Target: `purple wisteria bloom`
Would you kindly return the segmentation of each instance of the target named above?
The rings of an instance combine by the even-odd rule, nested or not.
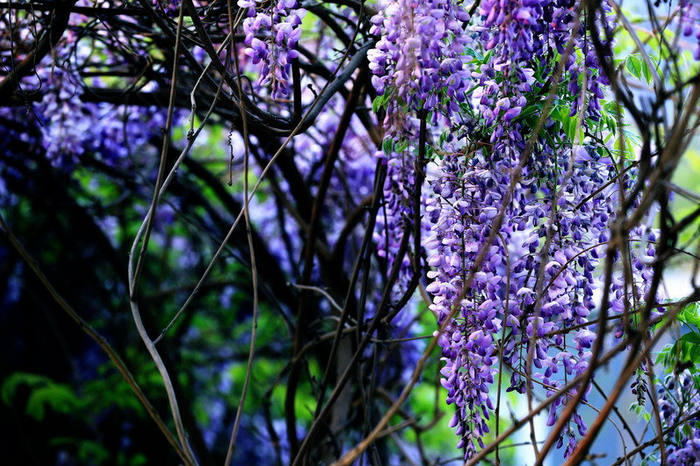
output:
[[[525,108],[539,98],[542,85],[535,75],[555,72],[543,58],[553,49],[562,55],[569,40],[585,54],[579,61],[573,53],[563,64],[573,116],[583,109],[589,121],[597,121],[602,96],[597,60],[576,23],[572,1],[482,0],[478,20],[470,22],[477,34],[467,31],[467,15],[456,2],[411,2],[403,0],[388,3],[381,14],[373,18],[374,33],[382,37],[369,55],[375,89],[386,98],[385,143],[388,176],[385,188],[386,210],[375,238],[382,254],[391,258],[414,214],[412,203],[419,112],[431,111],[432,135],[440,135],[440,129],[450,128],[428,169],[429,194],[424,195],[421,216],[431,227],[422,237],[429,267],[427,292],[434,298],[430,307],[446,330],[438,337],[443,353],[442,383],[448,392],[447,402],[456,406],[452,422],[468,459],[481,447],[494,404],[490,397],[501,358],[512,374],[508,390],[526,393],[525,370],[543,386],[549,397],[568,379],[584,373],[597,330],[588,324],[588,316],[596,307],[593,297],[597,284],[593,272],[598,267],[617,199],[617,190],[606,182],[617,175],[613,163],[584,141],[569,141],[563,127],[549,120],[523,164],[522,159],[533,124],[523,122]],[[570,454],[587,428],[578,412],[557,442]],[[611,288],[610,312],[625,311],[623,286],[616,280]],[[550,406],[548,425],[552,425],[567,398],[561,397]],[[464,52],[470,46],[489,58],[475,66]],[[640,284],[649,270],[634,252],[633,257]],[[522,165],[515,189],[510,193],[511,177],[517,166]],[[583,90],[578,87],[579,73],[587,73],[590,82]],[[487,254],[477,270],[472,267],[483,248]],[[560,330],[579,325],[580,329],[567,334]],[[532,354],[532,368],[526,364],[527,354]],[[622,181],[628,189],[632,173]],[[644,285],[634,292],[643,298]],[[638,229],[634,232],[640,240],[645,233]]]
[[[296,0],[282,0],[270,2],[254,0],[238,0],[238,6],[247,10],[247,16],[243,22],[245,37],[244,41],[246,45],[245,54],[249,56],[254,64],[259,65],[259,78],[257,83],[260,88],[269,88],[272,98],[285,97],[289,95],[291,87],[291,64],[299,55],[295,48],[301,36],[301,18],[305,11],[299,8]]]

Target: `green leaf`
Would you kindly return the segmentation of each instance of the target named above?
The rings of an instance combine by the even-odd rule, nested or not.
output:
[[[672,344],[666,345],[659,353],[657,357],[656,362],[664,365],[668,370],[672,370],[679,364],[695,364],[700,361],[700,334],[694,332],[690,332],[683,335]]]
[[[388,155],[392,152],[393,146],[393,140],[389,138],[385,138],[382,144],[382,149],[384,153]]]
[[[408,142],[404,140],[405,141],[400,141],[398,144],[394,145],[394,151],[398,153],[403,153],[408,147]]]
[[[641,79],[642,71],[642,61],[637,54],[629,55],[625,61],[625,65],[628,71],[636,78]]]
[[[679,321],[687,325],[692,327],[695,332],[700,332],[700,311],[698,303],[694,302],[689,304],[679,313],[678,318]]]
[[[48,407],[57,412],[62,413],[68,413],[76,409],[80,405],[80,401],[68,386],[61,384],[52,383],[32,391],[32,392],[27,402],[26,413],[38,421],[41,421],[44,417],[46,408]]]
[[[381,107],[382,103],[382,96],[377,96],[373,101],[372,105],[372,109],[373,113],[377,113]]]
[[[54,411],[62,413],[67,413],[72,411],[81,406],[81,401],[67,385],[56,383],[46,376],[36,374],[17,372],[5,379],[2,386],[2,399],[5,404],[11,404],[14,397],[18,389],[22,384],[29,388],[30,392],[25,410],[28,415],[40,422],[44,417],[47,407]]]
[[[642,72],[642,73],[647,84],[650,84],[652,80],[652,74],[646,61],[647,60],[642,60],[641,64]]]
[[[467,47],[465,47],[465,55],[469,56],[473,58],[477,61],[479,62],[483,62],[483,55],[478,51],[474,49]]]
[[[36,374],[21,372],[15,372],[6,378],[3,383],[0,391],[3,404],[10,405],[18,389],[22,385],[27,385],[30,389],[50,383],[52,380],[45,376]]]
[[[622,111],[617,102],[613,100],[608,100],[610,101],[606,101],[603,105],[603,108],[606,112],[611,114],[612,115],[616,115],[618,111],[618,110]]]

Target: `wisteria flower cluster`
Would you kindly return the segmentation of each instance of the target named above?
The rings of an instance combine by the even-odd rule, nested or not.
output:
[[[273,98],[285,97],[289,95],[291,84],[291,62],[299,56],[295,48],[301,34],[301,21],[304,11],[299,8],[296,0],[281,0],[269,2],[265,0],[238,0],[238,6],[247,10],[247,16],[242,23],[245,34],[246,54],[251,57],[252,63],[260,66],[258,85],[264,88],[269,87]]]
[[[668,464],[674,466],[693,465],[700,461],[700,414],[695,410],[700,402],[699,380],[697,376],[686,370],[679,375],[673,374],[667,376],[664,382],[659,384],[658,388],[659,408],[662,422],[665,429],[669,429],[670,433],[666,436],[667,446]]]
[[[470,71],[465,67],[466,57],[463,53],[467,38],[462,30],[468,19],[468,14],[461,4],[447,0],[422,1],[396,0],[388,3],[380,14],[373,17],[371,32],[380,38],[374,49],[369,51],[368,56],[373,74],[372,83],[386,105],[386,114],[383,124],[385,131],[385,150],[377,153],[378,157],[387,157],[387,180],[385,186],[386,206],[378,219],[379,229],[375,236],[381,255],[387,257],[390,267],[394,261],[393,257],[404,234],[409,234],[406,226],[412,224],[417,214],[411,200],[415,189],[414,162],[420,123],[413,112],[432,112],[432,122],[443,121],[459,110],[459,103],[465,101]],[[410,267],[410,260],[404,255],[401,276],[405,278]]]
[[[468,72],[464,66],[464,49],[467,39],[462,29],[469,17],[460,3],[447,0],[418,1],[412,0],[396,0],[388,3],[382,13],[372,18],[373,27],[371,32],[381,37],[374,49],[369,52],[370,68],[373,72],[372,82],[379,94],[395,92],[399,101],[410,108],[431,110],[441,105],[444,97],[448,98],[448,107],[456,110],[458,102],[463,101],[468,81]]]
[[[487,422],[495,408],[491,396],[500,357],[512,371],[509,389],[525,394],[532,363],[536,382],[551,396],[569,378],[585,373],[595,334],[587,319],[595,305],[593,299],[596,283],[594,276],[617,200],[616,190],[605,186],[616,173],[613,160],[597,144],[566,132],[563,122],[577,122],[581,132],[598,117],[603,96],[596,58],[578,24],[572,1],[482,1],[479,10],[482,21],[474,40],[464,39],[458,46],[476,58],[471,62],[461,62],[468,54],[453,54],[453,50],[438,39],[422,38],[413,25],[434,24],[438,19],[416,19],[414,11],[391,3],[385,11],[389,17],[373,19],[383,36],[371,58],[378,93],[397,92],[397,101],[408,103],[387,108],[387,137],[394,141],[410,140],[403,150],[388,153],[389,176],[385,196],[391,222],[386,245],[378,238],[380,250],[396,248],[403,219],[410,218],[417,131],[406,113],[436,106],[439,100],[422,81],[426,61],[441,56],[460,73],[461,89],[469,89],[470,100],[459,121],[443,120],[449,129],[429,179],[431,194],[424,196],[425,215],[432,227],[423,244],[428,254],[428,291],[433,297],[432,309],[446,328],[439,341],[444,353],[443,383],[456,412],[451,422],[469,459],[489,431]],[[545,90],[542,76],[554,76],[555,70],[543,56],[560,53],[569,94],[556,105],[564,109],[558,121],[550,118],[540,135],[530,135],[537,118],[523,115],[524,108],[536,108]],[[568,436],[566,455],[574,451],[577,437],[587,431],[581,415],[574,413],[570,426],[558,440],[559,447]],[[536,138],[512,193],[508,189],[531,136]],[[623,291],[616,281],[610,306],[614,312],[624,311]],[[553,425],[566,398],[560,397],[550,406],[548,425]],[[460,38],[461,15],[457,15],[443,27]],[[460,7],[441,4],[442,9],[429,11],[437,17],[447,18]],[[448,79],[442,85],[457,103],[460,95]],[[488,252],[475,275],[470,274],[483,247]],[[635,256],[636,272],[649,274],[648,267]],[[442,79],[438,68],[428,74],[435,80]],[[580,327],[567,339],[564,328]],[[583,50],[584,57],[577,61],[573,49]],[[653,257],[653,247],[645,253]]]

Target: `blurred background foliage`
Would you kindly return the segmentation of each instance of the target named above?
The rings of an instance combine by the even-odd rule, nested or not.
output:
[[[75,464],[174,464],[178,460],[118,372],[104,354],[58,306],[6,241],[0,242],[0,352],[0,422],[9,464]],[[119,172],[86,155],[71,175],[54,167],[39,153],[27,153],[27,159],[10,158],[4,170],[6,187],[14,202],[5,204],[1,212],[62,297],[112,343],[160,413],[168,410],[158,373],[134,330],[128,307],[125,271],[128,248],[145,212],[148,183],[137,172]],[[166,365],[176,374],[175,386],[191,431],[193,445],[207,453],[206,464],[222,462],[246,369],[252,310],[248,258],[233,245],[207,281],[189,313],[177,323],[171,337],[159,343]],[[162,314],[162,309],[175,309],[185,299],[208,261],[233,214],[216,193],[212,182],[228,181],[228,163],[221,141],[226,138],[224,127],[210,126],[206,141],[196,146],[174,189],[178,205],[167,201],[158,217],[143,276],[143,317],[153,336],[169,322],[171,316]],[[286,438],[269,438],[262,412],[270,409],[275,429],[283,432],[284,380],[279,381],[288,357],[289,324],[276,308],[277,290],[267,288],[258,323],[258,349],[246,408],[234,464],[269,464],[275,449],[285,449]],[[421,447],[432,457],[455,458],[455,436],[448,424],[450,410],[445,403],[446,391],[430,382],[417,385],[409,403],[415,416],[429,427],[421,438]],[[296,400],[301,426],[311,421],[315,402],[309,381],[317,381],[321,371],[311,359],[308,378],[303,380]],[[434,317],[421,305],[418,335],[431,335],[435,329]],[[437,374],[441,365],[437,350],[425,373]],[[384,361],[379,369],[388,374],[413,367],[392,367],[392,361]],[[504,448],[500,458],[507,464],[515,457],[516,448]],[[410,432],[396,442],[416,442],[416,436]],[[216,176],[202,181],[202,168]],[[242,186],[235,182],[231,189],[240,193]],[[509,396],[508,403],[517,404],[516,396]],[[174,140],[184,131],[177,127]],[[418,340],[415,352],[425,346]]]

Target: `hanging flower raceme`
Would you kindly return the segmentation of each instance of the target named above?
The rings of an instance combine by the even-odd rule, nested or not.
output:
[[[291,62],[299,56],[295,48],[301,36],[301,19],[304,10],[299,9],[296,0],[279,0],[271,2],[264,0],[238,0],[238,6],[247,9],[247,17],[243,22],[245,37],[244,43],[248,46],[245,51],[255,65],[260,65],[258,84],[261,88],[269,87],[273,98],[285,97],[289,95],[291,87]]]
[[[375,235],[380,255],[387,258],[389,269],[393,265],[394,257],[403,236],[413,230],[406,227],[416,222],[414,199],[416,195],[415,160],[420,149],[418,145],[420,121],[417,114],[425,116],[431,111],[433,124],[443,123],[459,111],[459,104],[465,101],[469,75],[465,63],[467,57],[463,53],[468,37],[464,29],[468,16],[461,3],[449,0],[416,1],[412,0],[396,0],[388,3],[381,13],[372,18],[372,33],[380,37],[374,49],[367,52],[373,74],[372,82],[386,108],[386,114],[383,124],[385,131],[384,151],[378,152],[378,156],[387,158],[387,176],[384,193],[386,202],[377,219],[379,230]],[[401,268],[400,283],[410,274],[410,258],[404,256]]]
[[[436,279],[428,289],[437,295],[432,307],[441,322],[449,315],[457,293],[461,291],[481,248],[487,248],[487,255],[463,296],[455,321],[458,329],[441,340],[446,361],[443,373],[449,393],[448,401],[456,404],[455,424],[467,457],[475,453],[474,438],[481,446],[489,410],[494,409],[488,391],[498,368],[493,363],[498,360],[495,342],[501,340],[503,361],[512,371],[510,389],[525,393],[529,367],[524,356],[531,353],[537,380],[551,392],[561,383],[555,375],[559,372],[574,376],[583,371],[592,333],[588,330],[575,337],[576,349],[569,351],[562,337],[546,338],[555,330],[583,323],[593,306],[591,285],[576,275],[590,275],[597,262],[590,254],[580,254],[589,244],[591,223],[569,211],[582,196],[567,167],[576,170],[577,183],[583,179],[589,188],[605,181],[600,170],[584,173],[586,167],[574,163],[571,147],[553,147],[544,136],[563,141],[566,136],[553,124],[540,135],[522,172],[518,188],[512,193],[507,192],[511,174],[520,161],[531,126],[523,124],[519,115],[541,88],[534,75],[553,71],[542,58],[546,48],[570,37],[549,34],[544,27],[557,10],[550,2],[491,2],[482,2],[480,9],[484,22],[480,39],[491,56],[473,75],[479,82],[472,94],[472,105],[477,110],[471,126],[479,127],[488,140],[474,141],[467,135],[466,150],[445,157],[441,162],[441,176],[432,183],[438,199],[430,206],[434,232],[426,246],[437,272],[431,272]],[[503,212],[499,230],[494,237],[491,230],[505,198],[510,200]],[[456,227],[460,231],[445,252],[445,229]],[[577,414],[574,418],[582,434],[582,422]],[[598,183],[591,183],[590,176],[599,177]],[[579,148],[576,153],[580,158],[585,149]],[[454,187],[456,172],[460,185]],[[487,245],[489,237],[497,240]]]
[[[412,200],[415,188],[414,183],[414,153],[417,145],[408,143],[418,140],[418,122],[414,119],[407,115],[389,126],[384,140],[389,142],[387,152],[380,151],[376,153],[377,157],[386,158],[387,170],[387,175],[384,188],[384,205],[378,214],[377,221],[378,229],[373,236],[378,246],[378,255],[387,259],[389,270],[393,266],[394,258],[404,235],[409,235],[412,231],[414,205]],[[404,255],[401,266],[400,282],[407,277],[411,268],[410,260]],[[395,113],[396,118],[401,114]]]
[[[396,98],[410,110],[432,110],[439,106],[456,112],[458,103],[464,100],[467,88],[468,72],[464,64],[464,50],[468,37],[463,28],[469,16],[459,2],[448,0],[417,1],[413,0],[395,0],[388,3],[382,13],[372,18],[372,33],[381,37],[375,48],[369,51],[370,68],[374,74],[372,82],[379,95],[396,92]]]
[[[445,134],[429,179],[430,192],[424,195],[424,224],[431,228],[423,243],[428,255],[431,307],[445,331],[440,337],[444,363],[442,382],[456,411],[452,420],[467,458],[473,455],[488,431],[487,422],[495,407],[489,393],[502,368],[512,373],[508,389],[523,393],[536,388],[551,396],[570,379],[584,373],[597,330],[587,320],[594,307],[595,275],[618,199],[618,186],[608,182],[618,175],[608,149],[582,136],[584,129],[598,120],[603,85],[596,59],[582,32],[573,1],[483,0],[479,9],[481,24],[465,26],[466,13],[451,3],[412,3],[404,0],[388,3],[383,14],[373,18],[374,32],[383,36],[369,55],[377,93],[388,95],[385,152],[389,169],[385,223],[375,239],[388,257],[399,245],[406,222],[413,217],[411,199],[418,135],[416,120],[404,116],[410,112],[432,111],[433,134]],[[558,64],[563,59],[562,84],[570,91],[561,95],[550,118],[536,137],[532,133]],[[568,437],[566,453],[571,453],[587,428],[577,411],[557,441],[560,447]],[[624,312],[625,288],[615,280],[611,290],[610,311]],[[631,252],[640,289],[633,292],[642,300],[649,267]],[[561,397],[551,405],[547,423],[552,426],[567,397]],[[514,191],[508,191],[515,168],[523,164]],[[481,249],[486,248],[485,260],[474,268]],[[622,176],[623,190],[630,189],[630,176]],[[525,154],[527,140],[535,137],[531,152]],[[421,25],[430,25],[427,38],[422,33]],[[449,46],[441,40],[448,36],[455,38]],[[478,31],[473,41],[469,29]],[[581,49],[583,57],[570,52]],[[642,239],[642,230],[632,233]]]

